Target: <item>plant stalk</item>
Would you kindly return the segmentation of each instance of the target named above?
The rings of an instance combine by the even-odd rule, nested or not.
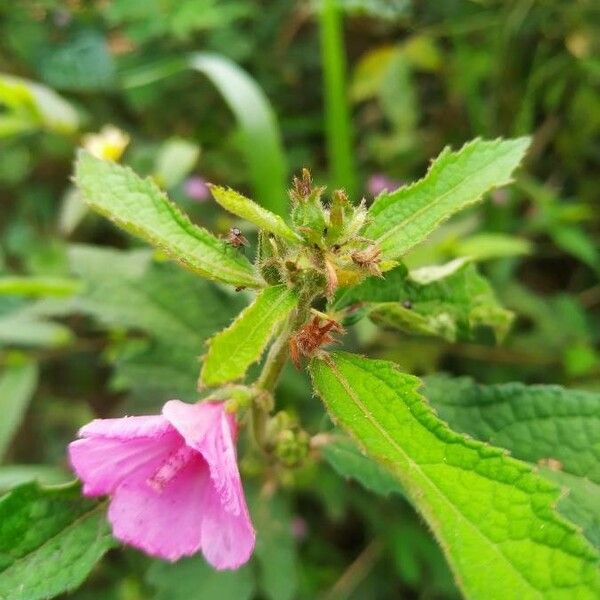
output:
[[[261,372],[254,385],[255,389],[269,394],[273,393],[288,358],[289,341],[294,332],[303,325],[310,315],[310,310],[313,300],[320,293],[310,286],[300,292],[298,306],[288,319],[270,348]],[[263,394],[257,394],[252,404],[251,413],[253,434],[256,442],[260,448],[265,449],[266,435],[266,427],[270,410],[266,405]]]
[[[346,81],[346,64],[343,34],[343,22],[337,0],[322,0],[319,18],[320,22],[321,56],[323,75],[326,139],[330,173],[330,183],[333,187],[344,188],[351,198],[356,190],[356,172],[352,147],[351,120]]]

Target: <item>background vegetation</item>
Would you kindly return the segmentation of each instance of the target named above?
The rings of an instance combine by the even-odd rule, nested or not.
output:
[[[468,254],[476,258],[505,306],[517,314],[512,330],[500,347],[484,336],[452,343],[382,331],[363,320],[349,332],[348,347],[394,361],[418,376],[440,371],[469,376],[482,383],[515,381],[552,383],[592,390],[600,389],[599,319],[598,166],[600,159],[600,11],[593,0],[425,1],[325,0],[321,3],[193,0],[33,1],[0,4],[0,141],[0,271],[0,409],[8,416],[0,426],[0,489],[35,476],[48,483],[69,480],[64,448],[79,426],[95,416],[153,412],[168,398],[194,399],[198,357],[208,336],[225,325],[245,303],[244,294],[232,294],[151,259],[145,248],[81,206],[70,183],[74,150],[108,123],[131,136],[123,161],[155,179],[191,216],[224,235],[234,223],[210,200],[202,181],[231,185],[281,213],[286,203],[285,187],[292,173],[309,166],[317,183],[344,186],[354,197],[371,199],[381,189],[417,179],[446,144],[458,147],[471,138],[533,134],[533,146],[515,184],[445,225],[431,241],[413,251],[407,261],[412,268]],[[131,600],[150,598],[454,598],[458,595],[441,553],[407,502],[391,488],[383,500],[341,477],[326,463],[287,473],[283,492],[254,506],[256,525],[263,532],[254,563],[232,575],[216,575],[196,557],[173,566],[154,562],[131,550],[113,550],[84,586],[68,597]],[[315,432],[326,425],[304,377],[291,369],[286,372],[279,397]],[[18,83],[10,75],[39,83],[43,88]],[[249,480],[258,466],[242,464]],[[35,285],[24,285],[23,276],[38,276]]]

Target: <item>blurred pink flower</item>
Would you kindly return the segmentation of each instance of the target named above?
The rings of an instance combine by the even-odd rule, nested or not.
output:
[[[308,533],[308,526],[307,521],[303,518],[299,516],[294,516],[291,522],[291,529],[293,537],[299,541],[303,540],[307,537]]]
[[[402,181],[393,179],[382,173],[376,173],[369,178],[367,184],[367,192],[374,197],[385,191],[392,192],[403,185]]]
[[[69,450],[71,464],[83,483],[83,493],[88,496],[111,495],[108,517],[115,537],[152,555],[172,561],[202,551],[207,561],[217,569],[235,569],[249,560],[255,545],[255,533],[251,523],[237,466],[235,443],[237,429],[234,416],[226,412],[223,403],[188,404],[172,399],[163,406],[162,415],[93,420],[79,431],[80,439],[70,443]]]
[[[190,199],[202,202],[206,200],[210,197],[210,190],[205,180],[199,176],[190,176],[184,183],[184,192]]]

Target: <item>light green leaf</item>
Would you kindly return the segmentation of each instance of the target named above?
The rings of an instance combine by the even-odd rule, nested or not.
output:
[[[465,256],[477,261],[482,261],[491,259],[524,255],[531,253],[533,247],[531,243],[526,239],[499,233],[487,232],[471,235],[465,239],[460,240],[452,248],[453,252],[458,256]]]
[[[105,552],[114,545],[104,514],[104,504],[81,498],[79,485],[69,484],[64,486],[43,488],[33,482],[14,489],[0,499],[0,597],[4,600],[40,600],[50,598],[78,587]]]
[[[469,261],[465,257],[460,257],[446,263],[439,265],[436,264],[423,266],[410,270],[409,275],[412,280],[419,284],[424,285],[447,278],[455,273]]]
[[[562,487],[563,495],[558,502],[558,511],[568,519],[581,527],[584,534],[595,547],[600,550],[600,485],[584,477],[575,476],[565,471],[546,468],[541,468],[540,472],[544,476]]]
[[[385,465],[399,480],[407,494],[428,523],[444,550],[460,586],[467,597],[504,600],[508,598],[593,599],[600,595],[599,555],[575,528],[555,513],[554,507],[559,495],[559,489],[535,473],[530,466],[507,456],[505,452],[452,431],[437,416],[417,390],[420,384],[419,378],[400,373],[393,363],[368,359],[341,352],[311,361],[311,370],[315,386],[334,420],[347,431],[371,457]]]
[[[193,224],[150,179],[141,179],[130,169],[111,162],[99,160],[86,152],[79,151],[75,179],[84,199],[92,208],[110,219],[122,228],[155,246],[190,270],[210,279],[239,286],[260,287],[261,283],[253,267],[243,255],[205,230]]]
[[[361,452],[351,440],[345,437],[341,437],[325,445],[321,451],[323,456],[340,476],[358,481],[362,486],[377,494],[385,496],[395,493],[403,494],[401,486],[388,470]]]
[[[5,276],[0,278],[0,295],[4,294],[30,296],[69,296],[77,292],[81,287],[80,282],[75,279],[67,278],[44,276],[33,277],[17,276]]]
[[[519,383],[492,385],[479,385],[469,378],[452,378],[444,376],[427,377],[424,393],[441,417],[455,429],[497,446],[508,449],[517,458],[541,465],[551,465],[555,471],[545,467],[544,474],[569,490],[569,494],[559,500],[559,510],[572,521],[582,526],[587,537],[600,548],[600,394],[563,388],[558,386],[540,385],[529,386]]]
[[[209,340],[209,349],[205,357],[200,379],[202,385],[212,386],[242,378],[250,365],[259,360],[278,324],[289,315],[298,302],[297,293],[283,285],[266,288],[260,292],[252,304],[246,308],[230,326]]]
[[[155,593],[152,597],[153,600],[249,600],[253,597],[255,586],[254,576],[249,565],[234,571],[217,571],[208,565],[200,555],[190,558],[185,558],[173,564],[155,561],[151,566],[147,575],[148,582],[155,588]]]
[[[232,189],[219,186],[211,185],[210,188],[213,196],[218,203],[224,208],[230,212],[256,225],[259,229],[267,231],[292,242],[302,242],[302,238],[291,229],[280,216],[273,213]]]
[[[465,145],[461,150],[454,152],[447,147],[432,164],[424,178],[413,184],[379,196],[369,210],[370,220],[363,234],[378,243],[385,259],[397,259],[426,238],[444,221],[455,213],[480,199],[487,191],[510,182],[512,173],[519,164],[529,144],[529,138],[520,138],[513,140],[484,141],[477,139]]]
[[[29,307],[23,306],[0,316],[0,346],[5,345],[24,347],[59,347],[68,344],[72,339],[71,331],[63,325],[40,319],[43,315],[30,312]]]
[[[358,286],[342,292],[333,304],[337,308],[366,302],[366,311],[374,322],[382,326],[414,334],[439,336],[451,341],[472,337],[473,330],[481,326],[491,327],[498,339],[502,339],[509,330],[513,318],[512,313],[500,305],[488,281],[478,273],[474,264],[461,265],[458,261],[458,269],[442,271],[419,269],[414,275],[401,266],[385,274],[384,278],[370,277]],[[420,283],[416,277],[430,283]]]
[[[70,185],[65,192],[62,198],[57,221],[58,228],[61,234],[66,237],[70,236],[77,228],[89,212],[89,206],[84,203],[78,190],[74,187]]]
[[[0,459],[3,457],[24,416],[37,385],[38,375],[37,363],[26,363],[6,367],[0,375]]]
[[[37,129],[47,129],[63,133],[71,133],[77,130],[79,126],[79,116],[74,107],[48,87],[28,80],[0,73],[0,101],[8,110],[8,114],[2,114],[0,121],[0,137]]]
[[[175,138],[171,138],[162,145],[156,158],[154,172],[154,176],[159,183],[165,188],[170,188],[181,182],[184,178],[193,168],[197,161],[200,154],[200,149],[198,145],[183,139]]]
[[[46,485],[62,484],[67,483],[72,480],[72,475],[61,469],[52,466],[40,464],[14,464],[8,465],[0,466],[0,491],[3,493],[19,485],[29,482],[36,481],[41,484]]]
[[[135,339],[122,344],[110,354],[116,370],[111,384],[118,390],[132,390],[137,398],[144,400],[145,405],[168,395],[191,401],[197,399],[198,356],[206,340],[229,322],[245,306],[243,294],[229,292],[178,268],[170,263],[151,263],[151,253],[146,250],[123,251],[79,245],[69,248],[70,267],[86,286],[80,295],[70,300],[69,312],[81,312],[93,316],[101,324],[115,329],[141,331],[149,337],[145,340]]]

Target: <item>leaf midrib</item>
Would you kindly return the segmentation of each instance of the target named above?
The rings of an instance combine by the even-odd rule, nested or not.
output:
[[[389,237],[397,232],[398,229],[406,227],[409,224],[415,219],[427,211],[434,202],[441,202],[449,195],[462,185],[464,184],[464,179],[440,195],[434,197],[422,207],[411,214],[408,218],[397,224],[391,229],[388,232],[377,238],[376,242],[380,244]],[[478,170],[477,174],[488,168],[500,158],[496,155],[480,169]],[[474,199],[466,203],[467,204],[477,201],[485,192],[485,190]],[[391,204],[383,210],[375,218],[375,220],[387,211],[387,208],[391,207]],[[429,174],[426,174],[424,178],[420,181],[426,182]],[[496,187],[503,184],[497,184],[494,186],[489,187]],[[501,156],[504,157],[506,153]]]
[[[271,315],[287,298],[291,293],[289,289],[285,289],[277,301],[272,305],[270,309],[262,318],[258,319],[255,325],[250,331],[250,335],[246,339],[251,340],[252,336]],[[228,362],[234,362],[243,347],[247,347],[249,344],[236,344],[233,351],[230,355],[230,360]],[[216,375],[222,374],[223,368],[227,363],[222,361],[219,368],[215,372]],[[273,324],[271,329],[274,329],[277,323],[281,319],[277,319]],[[231,326],[231,328],[235,327],[235,321]]]
[[[440,487],[430,477],[421,467],[419,463],[415,462],[404,450],[386,431],[379,423],[363,403],[355,394],[353,390],[349,387],[347,379],[342,375],[333,361],[327,366],[329,366],[348,395],[371,423],[391,444],[405,459],[415,470],[419,472],[426,481],[438,492],[438,496],[444,500],[449,508],[457,515],[502,558],[528,587],[535,591],[539,598],[543,598],[543,593],[531,583],[511,561],[501,548],[475,525],[450,499]],[[389,388],[389,384],[375,373],[367,372],[381,381],[385,386]],[[361,367],[353,364],[354,367],[359,369]],[[362,442],[359,438],[359,442],[362,446]],[[353,437],[357,437],[352,433]]]
[[[164,236],[157,234],[156,228],[146,226],[140,227],[129,219],[122,219],[109,210],[92,201],[86,201],[99,213],[130,233],[141,237],[148,236],[151,243],[164,251],[172,259],[185,265],[211,279],[216,279],[230,284],[234,281],[240,281],[241,276],[244,276],[246,285],[253,286],[260,285],[258,281],[252,277],[252,273],[244,269],[234,269],[230,264],[220,264],[219,269],[223,275],[228,275],[230,279],[214,275],[206,266],[210,261],[202,259],[196,255],[191,255],[191,259],[186,257],[186,253],[178,243],[175,247],[179,250],[177,255],[166,242],[162,242]],[[200,245],[223,257],[228,258],[225,253],[219,254],[218,250],[191,234],[177,221],[177,225],[181,231],[192,238]]]

